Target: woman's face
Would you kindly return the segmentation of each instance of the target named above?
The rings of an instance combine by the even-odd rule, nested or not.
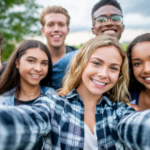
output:
[[[133,71],[135,77],[137,81],[144,85],[147,89],[150,89],[150,42],[140,42],[142,43],[138,43],[133,47],[131,57],[132,61]]]
[[[29,84],[34,86],[37,85],[39,86],[40,81],[44,78],[45,78],[48,72],[48,58],[45,52],[42,50],[38,48],[33,48],[26,50],[25,54],[21,56],[20,61],[16,60],[16,67],[18,68],[20,76],[20,80],[22,85],[25,84]]]
[[[106,47],[97,48],[92,54],[84,71],[82,75],[82,82],[80,85],[85,93],[86,92],[96,96],[100,96],[104,93],[112,88],[116,83],[118,79],[122,63],[122,58],[118,51],[118,49],[114,46],[104,46]]]

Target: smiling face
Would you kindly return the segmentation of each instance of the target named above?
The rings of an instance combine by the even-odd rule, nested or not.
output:
[[[26,49],[25,55],[24,53],[20,59],[21,60],[16,60],[16,68],[18,68],[20,76],[20,81],[22,86],[23,85],[28,84],[34,86],[39,86],[40,81],[44,78],[46,77],[48,70],[48,58],[46,54],[43,50],[41,50],[38,48],[32,48],[27,50]]]
[[[136,80],[146,87],[146,88],[150,90],[150,42],[142,42],[138,43],[134,46],[132,50],[132,54],[131,56],[132,60],[133,72],[136,79]]]
[[[85,93],[95,96],[101,97],[103,93],[104,93],[109,90],[115,85],[117,81],[119,76],[120,70],[122,63],[122,58],[118,51],[118,49],[114,46],[104,46],[106,47],[97,48],[92,54],[84,71],[82,75],[82,81],[79,87],[81,91],[81,88],[85,95],[86,95]]]
[[[93,26],[92,30],[93,34],[97,35],[96,36],[100,35],[105,34],[116,37],[118,39],[120,39],[122,33],[124,29],[124,25],[122,23],[118,24],[113,24],[110,20],[109,18],[108,21],[105,25],[102,26],[98,25],[97,25],[94,19],[95,18],[99,16],[103,16],[110,17],[114,15],[122,15],[122,12],[120,10],[113,6],[109,5],[104,5],[106,6],[101,7],[96,11],[93,13],[92,21],[93,19]]]
[[[67,25],[67,18],[64,14],[56,13],[51,13],[46,15],[45,14],[44,20],[45,18],[45,24],[43,28],[41,30],[42,34],[46,37],[47,41],[47,44],[51,47],[58,48],[64,45],[64,41],[69,31],[69,29]]]

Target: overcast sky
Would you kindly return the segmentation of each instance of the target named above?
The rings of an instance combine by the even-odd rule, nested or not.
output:
[[[91,11],[93,7],[99,0],[36,0],[37,2],[38,3],[44,7],[48,6],[58,5],[63,7],[67,9],[69,14],[70,14],[71,18],[70,28],[70,32],[83,31],[91,31],[92,24],[91,19]],[[135,1],[127,0],[118,0],[122,8],[124,19],[125,28],[128,29],[143,29],[148,30],[150,27],[150,0],[133,0]],[[41,12],[43,10],[40,10],[40,14]]]

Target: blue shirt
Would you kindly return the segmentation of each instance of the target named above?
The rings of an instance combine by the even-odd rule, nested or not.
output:
[[[63,97],[57,95],[49,96],[49,98],[41,95],[33,104],[32,107],[24,105],[16,107],[14,106],[6,107],[4,106],[0,106],[0,149],[5,149],[9,150],[16,149],[22,150],[21,149],[27,150],[31,149],[37,139],[41,136],[45,135],[45,140],[43,146],[43,150],[82,150],[84,145],[84,106],[82,100],[78,94],[75,89],[67,95]],[[150,110],[139,112],[135,112],[134,109],[124,103],[119,103],[111,101],[107,95],[103,95],[99,102],[96,106],[95,111],[95,119],[96,133],[98,140],[98,150],[122,150],[126,149],[126,144],[130,149],[139,150],[146,150],[150,149]]]
[[[76,51],[70,52],[66,54],[65,55],[65,56],[61,58],[58,62],[53,65],[52,74],[51,80],[50,82],[50,86],[54,88],[55,89],[59,89],[62,85],[62,80],[64,76],[66,71],[67,71],[67,67],[70,63],[71,60],[75,55],[78,51],[77,49]]]

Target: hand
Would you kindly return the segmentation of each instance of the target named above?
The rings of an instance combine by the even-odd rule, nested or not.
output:
[[[139,106],[139,105],[127,103],[125,103],[135,109],[137,111],[143,111],[144,109]]]

